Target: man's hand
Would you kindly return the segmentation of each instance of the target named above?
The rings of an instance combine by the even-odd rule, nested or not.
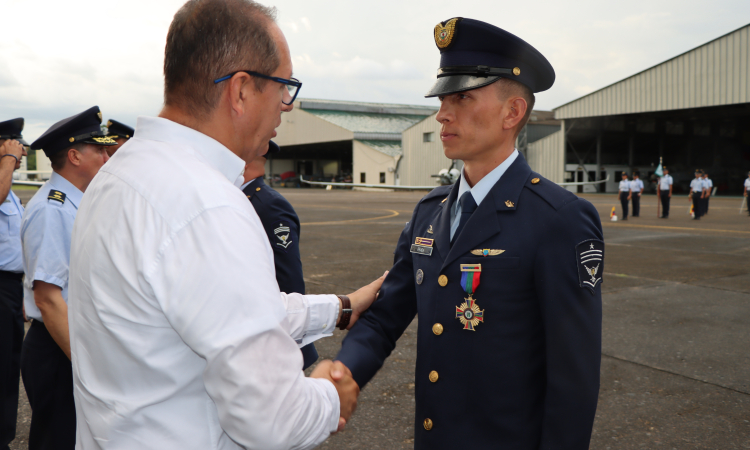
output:
[[[352,377],[350,370],[342,363],[338,361],[322,360],[316,367],[309,377],[314,378],[328,379],[334,386],[339,394],[340,404],[340,412],[339,427],[337,431],[341,431],[356,409],[358,396],[360,391],[359,387]]]
[[[375,300],[382,284],[389,271],[385,271],[383,275],[371,283],[348,295],[351,302],[352,313],[347,330],[349,330],[359,318],[361,314],[365,312]]]
[[[10,154],[16,157],[18,161],[20,161],[24,153],[23,145],[19,141],[11,139],[7,139],[0,146],[0,157]]]

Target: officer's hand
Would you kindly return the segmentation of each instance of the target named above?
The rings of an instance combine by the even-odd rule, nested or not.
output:
[[[24,322],[30,322],[30,321],[27,316],[25,310],[25,305],[26,304],[22,305],[22,310]]]
[[[0,157],[1,157],[7,154],[10,154],[14,156],[20,161],[24,153],[23,145],[19,141],[11,139],[6,139],[0,147]]]
[[[341,431],[356,409],[358,396],[360,391],[359,387],[352,377],[350,370],[342,363],[338,361],[322,360],[316,367],[309,377],[314,378],[320,378],[329,380],[334,386],[339,394],[340,404],[340,412],[339,427],[337,431]]]
[[[351,302],[352,313],[347,330],[351,328],[358,319],[362,313],[366,311],[375,300],[383,282],[389,271],[385,271],[383,275],[371,283],[348,295]]]

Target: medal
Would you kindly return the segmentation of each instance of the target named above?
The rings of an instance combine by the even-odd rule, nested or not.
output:
[[[461,264],[461,285],[468,295],[465,302],[456,307],[456,317],[464,325],[463,329],[467,330],[475,331],[475,328],[479,323],[484,321],[484,310],[479,309],[473,298],[473,294],[480,283],[481,268],[481,264]]]

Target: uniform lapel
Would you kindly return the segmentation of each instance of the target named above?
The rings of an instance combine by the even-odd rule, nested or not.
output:
[[[458,189],[459,182],[453,184],[449,195],[446,200],[440,204],[440,208],[436,217],[432,222],[435,235],[436,246],[441,258],[445,259],[448,256],[451,249],[450,243],[451,213],[451,206],[456,200],[459,188]]]

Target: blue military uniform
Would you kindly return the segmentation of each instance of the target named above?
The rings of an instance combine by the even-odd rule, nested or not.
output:
[[[304,294],[305,288],[299,247],[300,227],[299,219],[291,204],[280,194],[265,184],[261,176],[243,185],[243,191],[251,202],[260,219],[273,250],[276,276],[279,287],[282,292],[294,292]],[[301,348],[303,356],[303,370],[317,362],[318,354],[314,344],[310,343]]]
[[[632,206],[632,217],[639,217],[640,209],[640,195],[644,188],[644,184],[640,177],[636,179],[633,179],[630,183],[632,195],[631,194]],[[638,172],[634,172],[634,176],[638,175],[639,176]]]
[[[42,186],[28,203],[21,227],[25,273],[24,286],[24,304],[27,316],[33,321],[23,343],[21,359],[22,378],[32,411],[29,441],[29,450],[48,449],[74,449],[76,423],[71,362],[49,333],[44,324],[42,315],[34,300],[34,281],[41,281],[60,287],[63,299],[68,303],[68,292],[70,245],[74,222],[83,192],[57,172],[53,172],[49,181]],[[98,107],[92,107],[84,112],[56,123],[31,145],[31,149],[43,149],[48,157],[54,156],[57,152],[66,150],[75,142],[91,143],[97,145],[114,145],[114,141],[104,136],[99,127],[102,118]]]
[[[507,160],[509,167],[496,166],[499,178],[475,198],[474,193],[487,176],[469,190],[463,179],[454,185],[436,188],[419,202],[399,239],[393,265],[374,304],[348,333],[337,358],[350,368],[357,383],[363,387],[381,367],[410,323],[419,314],[416,373],[415,449],[588,449],[598,396],[601,349],[601,285],[604,268],[604,243],[599,215],[591,204],[533,172],[523,157],[515,151]],[[493,32],[491,25],[465,18],[459,23],[441,23],[435,33],[439,48],[450,25],[455,36],[477,37],[487,44],[505,48],[524,61],[530,61],[528,44],[502,30]],[[481,75],[469,80],[439,81],[438,91],[482,86]],[[536,71],[534,82],[523,83],[535,90],[552,84],[539,79],[546,70],[538,65],[521,67],[521,73]],[[480,63],[462,46],[465,64]],[[484,67],[479,70],[504,74],[501,68]]]
[[[24,209],[15,193],[11,190],[5,199],[0,199],[0,449],[7,449],[10,443],[15,437],[18,405],[21,350],[24,332],[22,307],[23,301],[22,279],[23,275],[23,261],[20,231]],[[0,122],[0,142],[9,139],[18,140],[25,145],[21,135],[24,125],[24,118]]]

